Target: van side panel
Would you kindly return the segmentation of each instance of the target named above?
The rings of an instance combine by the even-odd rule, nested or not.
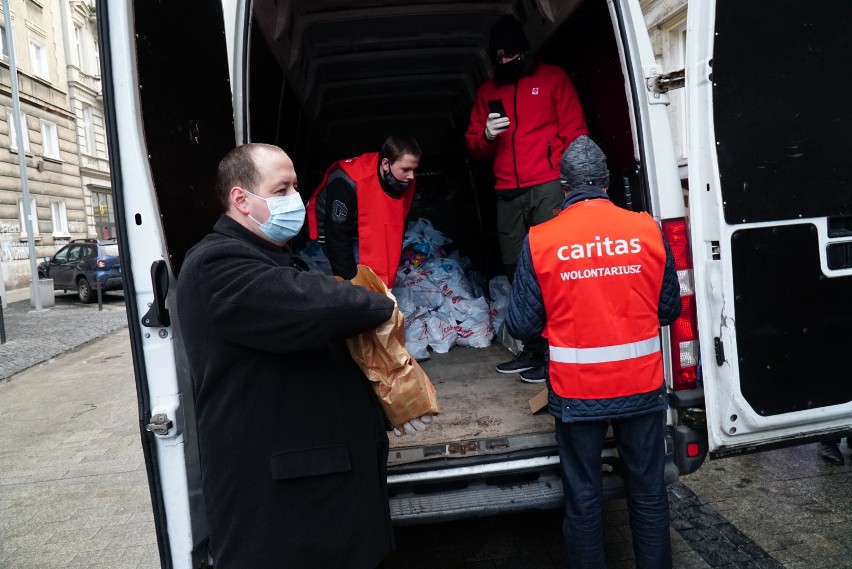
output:
[[[712,64],[717,148],[726,223],[733,224],[852,214],[852,136],[852,107],[849,96],[852,85],[852,66],[848,63],[852,49],[852,3],[839,0],[821,0],[813,2],[784,2],[782,7],[774,0],[753,1],[719,0],[717,4],[716,36]],[[784,18],[766,16],[781,11]]]
[[[852,277],[825,279],[820,266],[818,232],[812,223],[738,230],[732,236],[732,246],[737,340],[742,394],[758,414],[765,416],[845,403],[852,400],[852,359],[846,356],[852,337]]]
[[[733,0],[695,0],[689,4],[686,63],[689,116],[689,200],[702,371],[710,456],[718,457],[842,436],[850,427],[852,404],[847,349],[852,339],[852,162],[847,158],[852,152],[852,110],[847,102],[852,76],[848,61],[852,40],[852,5],[842,0],[820,0],[809,3],[787,0],[740,2]]]

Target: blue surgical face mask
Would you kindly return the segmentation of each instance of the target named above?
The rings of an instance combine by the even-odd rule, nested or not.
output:
[[[268,221],[262,224],[249,215],[250,219],[259,225],[261,232],[278,245],[283,245],[299,233],[303,225],[305,217],[305,208],[300,195],[298,192],[285,196],[279,196],[264,198],[246,190],[247,193],[266,202],[270,215]]]

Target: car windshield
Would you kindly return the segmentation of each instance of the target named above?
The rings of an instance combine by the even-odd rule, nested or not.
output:
[[[119,249],[117,244],[111,244],[107,245],[102,245],[101,248],[103,254],[110,256],[119,256]]]

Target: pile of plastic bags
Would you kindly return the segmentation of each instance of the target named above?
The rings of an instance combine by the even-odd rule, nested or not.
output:
[[[445,353],[456,345],[481,348],[490,346],[496,330],[500,329],[508,305],[509,283],[505,276],[494,277],[488,284],[490,301],[486,297],[483,289],[484,279],[474,271],[470,271],[470,261],[456,252],[446,253],[444,247],[453,241],[434,228],[431,222],[423,217],[409,223],[404,236],[401,260],[392,292],[404,317],[406,348],[417,361],[429,358],[429,348],[438,353]],[[314,242],[299,253],[312,269],[331,274],[330,266],[321,248]]]
[[[392,291],[405,318],[406,347],[415,359],[429,358],[428,347],[439,353],[445,353],[455,345],[479,348],[490,346],[495,331],[501,324],[508,301],[508,279],[501,277],[493,278],[489,286],[490,302],[485,296],[479,275],[470,270],[469,259],[460,257],[457,252],[447,254],[443,247],[452,241],[435,229],[427,219],[421,218],[409,223],[404,236],[401,262]]]

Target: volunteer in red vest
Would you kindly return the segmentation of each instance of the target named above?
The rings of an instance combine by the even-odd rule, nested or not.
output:
[[[575,138],[588,132],[579,98],[567,73],[560,67],[540,62],[530,52],[530,43],[519,21],[511,15],[505,14],[490,27],[489,52],[495,61],[494,77],[484,82],[478,89],[466,134],[466,145],[472,157],[479,159],[491,159],[495,179],[497,226],[498,237],[505,274],[512,280],[522,243],[530,227],[551,219],[561,210],[563,196],[559,181],[559,163],[564,151]],[[524,343],[524,349],[514,360],[497,365],[499,373],[520,373],[522,381],[544,382],[546,345],[539,337]],[[495,106],[502,104],[505,115],[491,110],[492,100]]]
[[[520,253],[506,321],[510,334],[522,340],[541,334],[548,342],[548,407],[555,420],[565,499],[564,542],[567,568],[605,568],[602,521],[602,481],[601,454],[608,425],[612,426],[623,472],[637,568],[671,568],[668,501],[664,478],[665,455],[664,434],[667,397],[658,329],[673,322],[682,308],[673,256],[657,222],[649,214],[627,211],[608,201],[609,173],[602,150],[584,134],[571,144],[562,159],[560,181],[566,193],[562,212],[552,220],[531,228]]]
[[[421,149],[413,137],[405,135],[390,135],[379,151],[336,162],[330,166],[307,204],[307,215],[310,238],[319,242],[330,262],[333,274],[350,280],[357,274],[357,263],[368,265],[385,283],[389,288],[393,286],[400,258],[406,221],[414,196],[415,174],[421,155]]]

